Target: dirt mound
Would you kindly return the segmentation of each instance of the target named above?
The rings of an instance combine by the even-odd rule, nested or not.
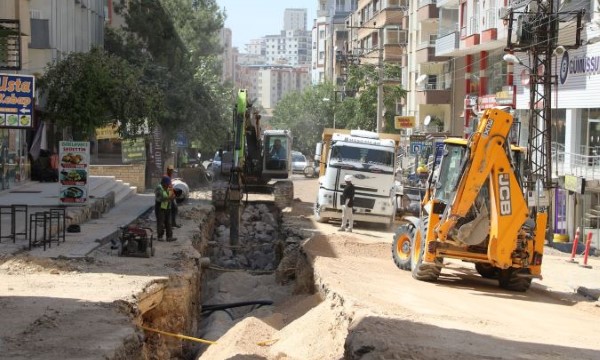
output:
[[[365,241],[358,236],[353,234],[341,233],[343,234],[323,235],[316,235],[304,244],[304,249],[309,255],[313,256],[330,257],[334,258],[344,256],[387,258],[390,256],[390,243]]]

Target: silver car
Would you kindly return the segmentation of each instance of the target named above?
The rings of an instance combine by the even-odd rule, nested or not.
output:
[[[292,168],[293,172],[296,172],[303,173],[306,166],[308,165],[306,157],[301,153],[299,152],[294,152],[296,151],[292,152]]]

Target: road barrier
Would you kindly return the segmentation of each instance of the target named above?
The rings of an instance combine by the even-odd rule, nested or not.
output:
[[[577,227],[576,234],[573,243],[571,255],[570,259],[567,261],[573,263],[577,263],[575,260],[576,253],[577,251],[578,243],[580,235],[580,229],[581,228]]]
[[[592,238],[592,233],[591,230],[588,234],[585,246],[584,256],[582,265],[579,266],[587,268],[591,268],[593,267],[587,264],[588,260],[589,252],[591,246]]]

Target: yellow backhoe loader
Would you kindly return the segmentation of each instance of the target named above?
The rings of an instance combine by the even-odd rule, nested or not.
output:
[[[443,157],[438,168],[431,171],[427,184],[426,193],[421,205],[420,217],[407,217],[408,223],[401,225],[396,231],[392,247],[392,257],[397,266],[404,270],[411,270],[413,278],[423,281],[436,281],[441,273],[444,258],[451,258],[473,263],[478,273],[485,278],[497,278],[501,287],[515,291],[527,291],[533,278],[541,278],[541,268],[548,215],[544,207],[538,206],[532,216],[529,211],[527,199],[524,193],[518,164],[523,154],[521,149],[510,145],[507,139],[514,120],[509,113],[497,108],[485,110],[476,130],[469,139],[451,138],[444,140],[445,145]]]

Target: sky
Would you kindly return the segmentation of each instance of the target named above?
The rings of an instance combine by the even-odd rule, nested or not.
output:
[[[278,34],[283,28],[283,22],[284,10],[287,8],[307,8],[307,27],[312,28],[313,21],[316,16],[316,11],[318,4],[318,0],[216,0],[217,4],[222,8],[226,9],[227,18],[224,27],[231,28],[233,37],[232,42],[234,47],[238,47],[241,52],[245,52],[245,45],[252,39],[257,39],[267,35],[271,35]]]

